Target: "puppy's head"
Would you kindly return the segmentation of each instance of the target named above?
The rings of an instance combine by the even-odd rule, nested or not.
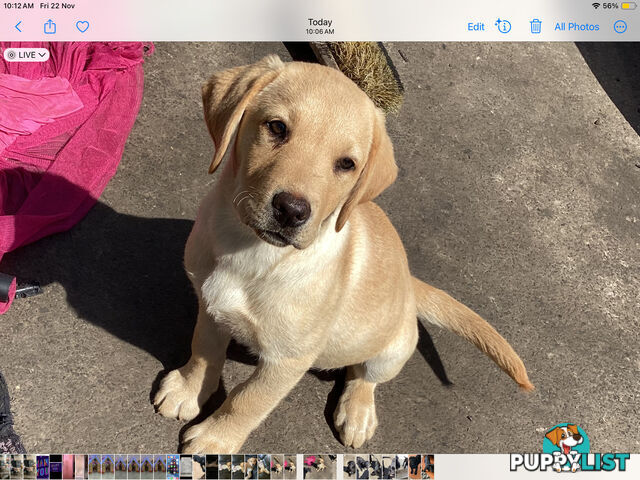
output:
[[[205,118],[216,148],[210,168],[210,174],[219,166],[236,132],[234,151],[231,157],[234,186],[232,203],[241,221],[249,227],[263,240],[277,246],[292,245],[300,250],[309,246],[329,219],[336,231],[341,231],[357,204],[373,199],[395,180],[397,171],[391,142],[386,132],[383,114],[353,82],[336,70],[319,65],[295,62],[285,64],[272,55],[255,64],[224,71],[213,76],[203,88],[203,98]]]
[[[565,454],[569,453],[572,447],[582,443],[583,442],[583,438],[578,430],[577,425],[573,424],[570,424],[565,427],[557,427],[547,433],[546,436],[552,443],[560,448]]]

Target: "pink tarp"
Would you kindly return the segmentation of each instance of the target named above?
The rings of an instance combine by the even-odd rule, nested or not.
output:
[[[6,62],[0,58],[0,261],[5,253],[50,234],[66,230],[79,221],[95,203],[110,179],[115,173],[123,151],[125,142],[134,122],[142,100],[144,43],[14,43],[0,43],[0,51],[12,47],[42,47],[50,50],[50,59],[46,62]],[[5,313],[13,298],[7,303],[0,303],[0,313]],[[148,54],[153,50],[149,44]]]

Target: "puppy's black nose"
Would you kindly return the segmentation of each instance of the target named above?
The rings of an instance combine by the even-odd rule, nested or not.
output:
[[[299,197],[287,192],[280,192],[273,197],[272,204],[274,217],[282,227],[297,227],[303,225],[309,218],[311,213],[311,209],[310,205],[306,199]]]

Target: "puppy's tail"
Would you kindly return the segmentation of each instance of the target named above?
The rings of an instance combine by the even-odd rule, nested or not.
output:
[[[468,340],[488,356],[524,390],[531,391],[535,388],[529,380],[525,367],[521,359],[505,339],[490,325],[481,317],[470,309],[454,299],[446,293],[429,285],[414,277],[413,282],[417,304],[418,318],[423,321],[427,321],[451,331]]]

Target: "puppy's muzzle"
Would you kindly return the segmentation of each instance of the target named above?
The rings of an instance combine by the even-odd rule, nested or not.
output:
[[[273,196],[272,200],[273,214],[274,218],[282,228],[293,227],[299,227],[306,223],[311,215],[311,207],[309,203],[305,198],[296,196],[288,192],[281,192]]]

